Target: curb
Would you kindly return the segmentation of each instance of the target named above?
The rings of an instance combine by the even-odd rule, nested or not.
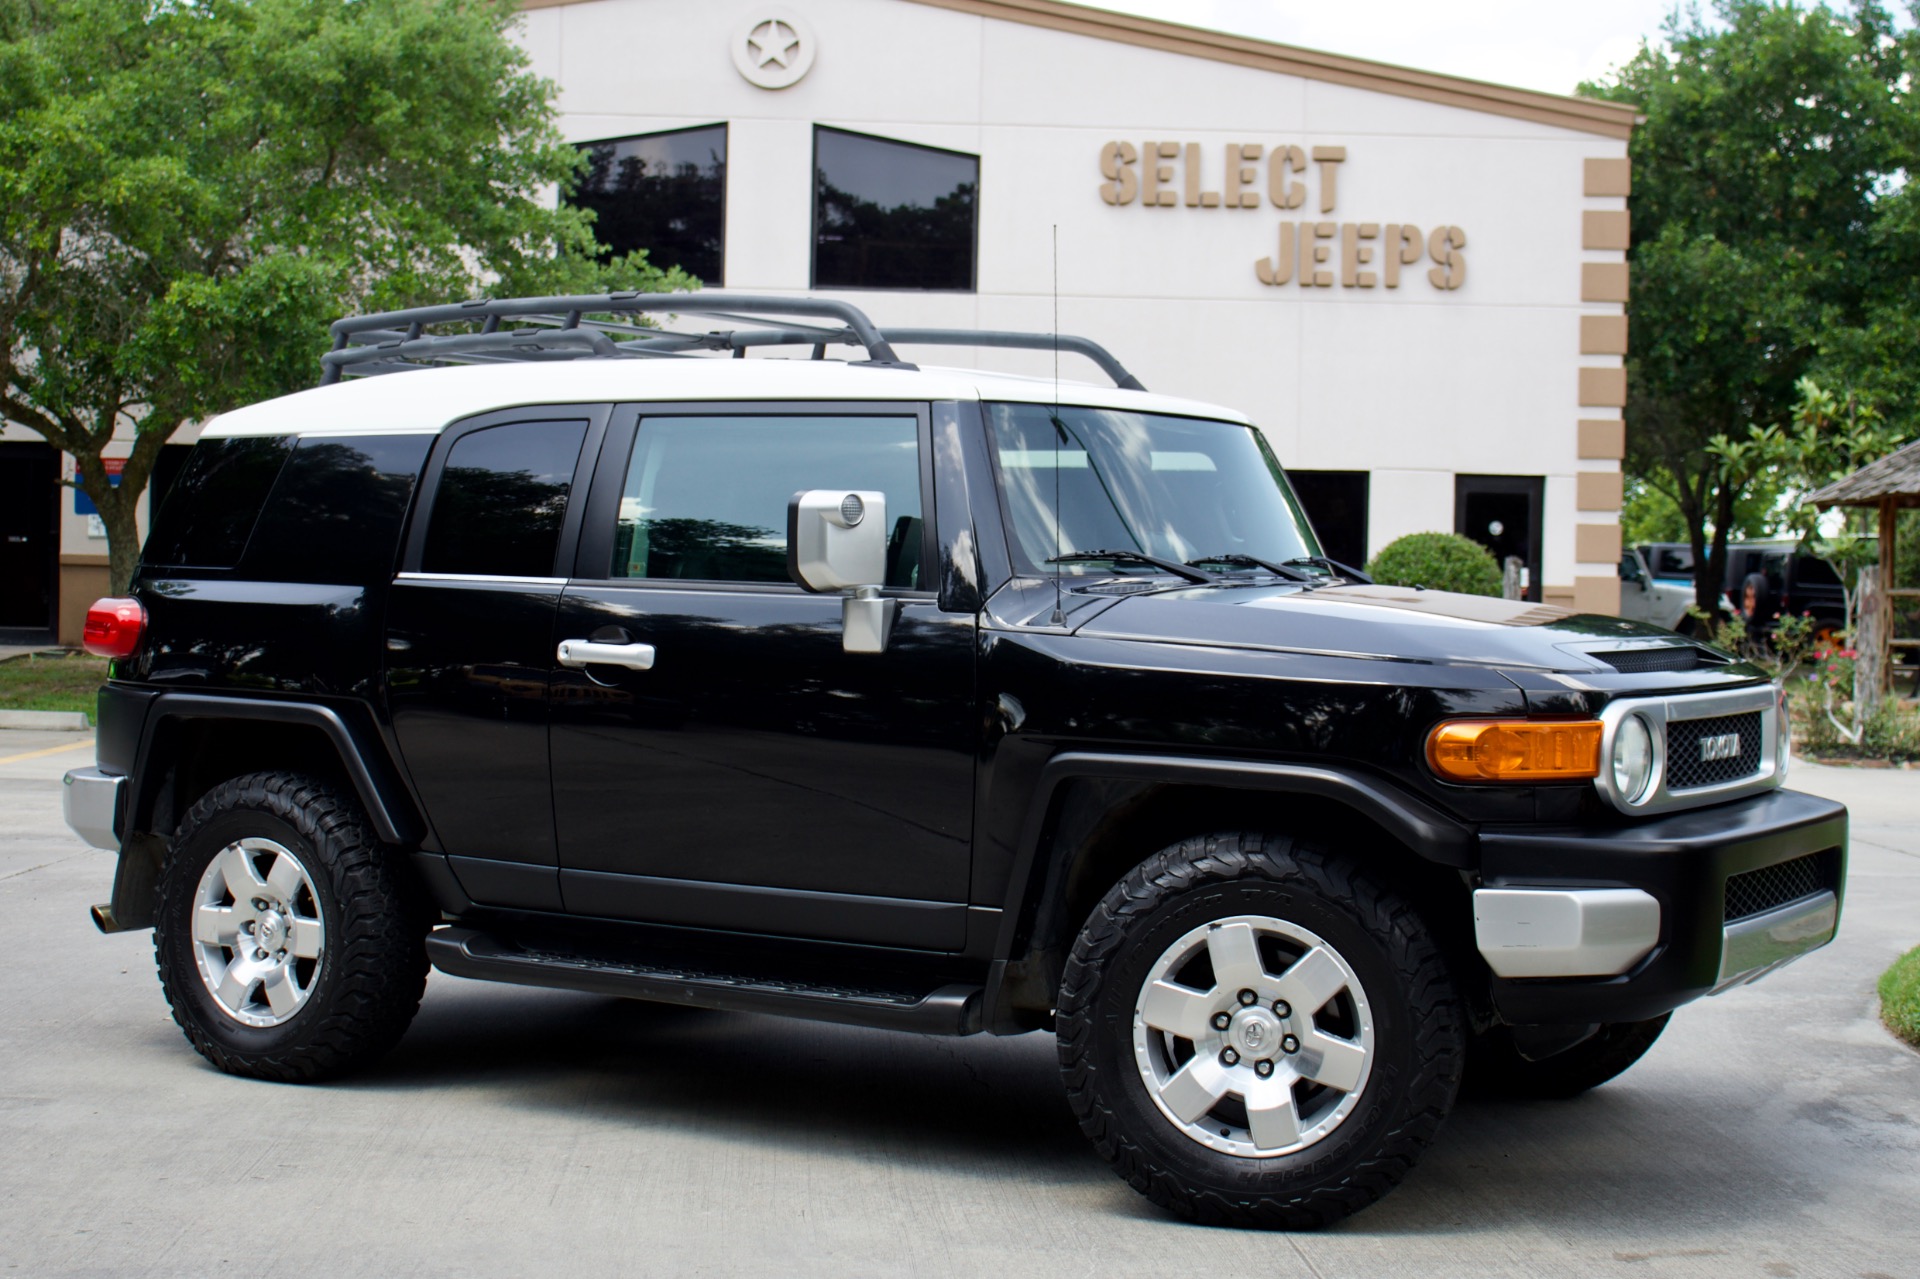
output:
[[[85,731],[92,728],[84,712],[75,712],[15,710],[0,710],[0,730],[11,729],[34,730],[62,730]]]

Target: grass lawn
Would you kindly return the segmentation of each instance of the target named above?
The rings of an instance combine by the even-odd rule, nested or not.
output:
[[[21,710],[81,711],[92,717],[95,711],[97,693],[107,677],[108,659],[75,653],[62,656],[28,655],[0,662],[0,709]]]
[[[1894,1033],[1911,1044],[1920,1047],[1920,948],[1916,948],[1898,959],[1879,980],[1883,1020]]]

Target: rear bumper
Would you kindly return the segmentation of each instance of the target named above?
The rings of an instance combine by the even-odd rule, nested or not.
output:
[[[1631,825],[1482,832],[1481,873],[1486,890],[1546,890],[1555,897],[1579,899],[1591,891],[1637,890],[1658,904],[1658,921],[1636,959],[1616,947],[1623,972],[1597,976],[1492,976],[1491,993],[1496,1012],[1511,1024],[1585,1024],[1645,1020],[1708,994],[1752,981],[1833,939],[1844,894],[1847,815],[1843,805],[1793,791],[1779,791]],[[1749,889],[1757,881],[1787,885],[1788,900],[1755,899]],[[1799,871],[1814,875],[1800,892]],[[1581,913],[1562,907],[1560,917],[1579,918]],[[1742,877],[1730,897],[1727,883]]]
[[[63,815],[70,828],[91,847],[117,852],[121,846],[121,816],[125,777],[104,772],[99,767],[83,767],[65,773],[63,789]]]

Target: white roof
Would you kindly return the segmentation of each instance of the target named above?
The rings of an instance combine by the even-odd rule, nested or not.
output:
[[[213,418],[200,438],[251,435],[342,435],[436,433],[448,424],[481,413],[520,406],[649,401],[1002,401],[1083,406],[1250,422],[1244,414],[1201,402],[1086,383],[950,368],[901,369],[802,359],[697,357],[676,359],[587,359],[534,363],[506,363],[413,370],[350,380],[247,406]]]

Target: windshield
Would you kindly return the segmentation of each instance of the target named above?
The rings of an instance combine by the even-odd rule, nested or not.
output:
[[[1256,429],[1228,422],[1068,406],[989,404],[986,408],[1019,571],[1025,574],[1155,572],[1151,566],[1059,563],[1062,556],[1112,550],[1131,551],[1180,562],[1238,556],[1277,563],[1322,553],[1276,459]]]

